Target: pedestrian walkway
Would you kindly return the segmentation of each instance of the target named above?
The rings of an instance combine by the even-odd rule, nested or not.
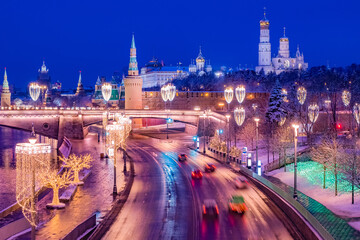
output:
[[[65,210],[48,210],[41,205],[41,214],[50,214],[54,216],[37,231],[36,238],[39,239],[61,239],[73,229],[89,217],[95,212],[99,212],[100,217],[104,216],[110,209],[113,201],[113,161],[110,159],[101,159],[100,154],[103,150],[104,147],[102,142],[98,143],[97,135],[90,132],[84,140],[71,140],[73,147],[73,153],[78,154],[91,154],[94,159],[90,175],[86,180],[84,185],[79,187],[73,199],[67,204]],[[125,177],[122,171],[122,161],[118,161],[117,175],[118,191],[122,190],[125,184]],[[50,203],[52,196],[51,192],[48,197]]]
[[[323,205],[315,200],[302,193],[298,191],[298,202],[306,208],[335,239],[360,239],[360,232],[353,228],[343,219],[338,217]],[[287,185],[282,182],[278,179],[274,177],[268,176],[264,176],[264,177],[289,194],[293,194],[294,190],[293,187]]]
[[[345,240],[360,239],[360,232],[353,228],[343,219],[337,216],[323,205],[315,200],[302,193],[298,191],[298,202],[308,210],[319,222],[336,240]],[[270,181],[283,190],[289,194],[292,195],[294,191],[293,187],[287,185],[282,182],[278,179],[274,177],[266,176],[262,176]],[[209,156],[215,158],[220,162],[225,163],[226,157],[220,155],[207,150],[206,153]],[[237,171],[239,170],[236,163],[231,162],[230,167]],[[203,148],[199,149],[202,154]]]

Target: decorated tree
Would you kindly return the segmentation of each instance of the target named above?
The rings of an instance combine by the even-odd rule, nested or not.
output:
[[[220,137],[218,131],[215,131],[214,137],[210,140],[209,146],[213,149],[218,150],[220,150],[221,142]]]
[[[48,204],[47,203],[47,207],[52,208],[64,208],[66,204],[60,203],[59,198],[59,190],[62,188],[66,187],[70,184],[72,179],[71,172],[67,170],[62,174],[58,173],[59,172],[55,169],[50,169],[46,174],[42,175],[41,181],[44,186],[48,188],[52,188],[53,192],[53,196],[52,203]]]
[[[88,169],[91,167],[91,163],[93,160],[90,154],[84,155],[80,155],[78,156],[74,154],[71,154],[68,158],[64,158],[60,157],[60,160],[63,161],[64,165],[62,166],[69,168],[70,168],[74,175],[73,183],[78,185],[82,185],[84,183],[83,182],[79,180],[79,172],[84,169]]]
[[[272,127],[276,126],[278,123],[282,121],[282,119],[286,118],[287,113],[285,107],[284,100],[285,96],[283,92],[282,93],[282,88],[278,80],[277,80],[270,94],[269,103],[267,110],[265,114],[267,122],[272,123]]]

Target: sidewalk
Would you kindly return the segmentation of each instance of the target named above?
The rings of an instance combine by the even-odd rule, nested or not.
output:
[[[37,239],[61,239],[73,229],[89,217],[95,212],[99,212],[99,216],[102,217],[110,210],[113,202],[113,197],[112,193],[113,189],[113,161],[110,159],[100,159],[100,153],[103,152],[103,142],[97,143],[97,134],[89,133],[87,137],[83,140],[72,140],[73,148],[73,153],[78,154],[91,154],[94,160],[90,175],[86,180],[84,185],[79,187],[72,200],[66,204],[66,208],[63,210],[47,210],[44,206],[40,206],[41,212],[39,214],[52,219],[47,222],[38,230],[36,235]],[[122,172],[122,161],[118,161],[117,175],[118,191],[122,190],[124,186],[124,175]],[[51,202],[52,194],[51,193],[46,197],[48,198],[47,202]]]
[[[335,239],[360,239],[360,232],[351,227],[344,219],[338,217],[323,205],[315,200],[298,191],[298,202],[308,210],[320,223]],[[294,188],[283,183],[278,179],[273,177],[262,176],[267,179],[292,196]],[[220,157],[216,154],[206,149],[206,155],[217,159],[224,164],[226,157]],[[236,171],[240,170],[236,166],[237,164],[232,162],[232,163],[228,165]],[[203,152],[203,148],[201,148],[197,151]]]

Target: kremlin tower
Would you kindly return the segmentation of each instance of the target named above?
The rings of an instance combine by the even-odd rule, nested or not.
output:
[[[124,79],[125,95],[125,109],[142,109],[142,87],[143,81],[141,77],[139,75],[138,66],[136,56],[136,50],[134,36],[133,34],[130,52],[130,61],[129,65],[128,76]]]
[[[259,50],[258,61],[258,65],[256,68],[256,72],[260,72],[262,70],[266,73],[273,71],[273,69],[271,61],[271,52],[270,33],[269,26],[270,24],[266,17],[266,13],[264,10],[264,17],[260,22],[260,40],[259,47],[258,52]]]
[[[11,93],[9,87],[9,85],[7,79],[7,74],[6,69],[5,67],[4,79],[2,87],[1,98],[1,107],[10,107],[11,105]]]
[[[77,96],[84,95],[85,92],[83,86],[81,76],[81,71],[79,71],[79,77],[77,89],[75,95]]]

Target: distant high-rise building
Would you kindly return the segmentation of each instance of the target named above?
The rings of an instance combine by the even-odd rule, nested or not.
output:
[[[47,89],[51,89],[51,79],[49,73],[49,68],[48,70],[45,64],[45,61],[43,61],[43,65],[41,67],[38,71],[39,74],[38,75],[37,81],[40,85],[45,86],[46,86]]]
[[[9,84],[8,84],[6,68],[5,67],[4,78],[2,87],[1,98],[1,107],[10,107],[11,105],[11,93],[9,88]]]
[[[255,70],[259,73],[260,71],[264,71],[265,74],[272,72],[279,74],[284,71],[288,71],[297,69],[300,70],[306,70],[309,64],[304,62],[304,55],[300,53],[299,46],[297,49],[296,56],[293,58],[290,57],[290,53],[289,40],[285,33],[285,27],[284,30],[284,36],[280,38],[279,44],[279,48],[277,56],[271,59],[271,52],[270,33],[269,26],[270,24],[266,17],[266,12],[264,12],[264,18],[260,22],[260,39],[258,57],[258,65]]]

